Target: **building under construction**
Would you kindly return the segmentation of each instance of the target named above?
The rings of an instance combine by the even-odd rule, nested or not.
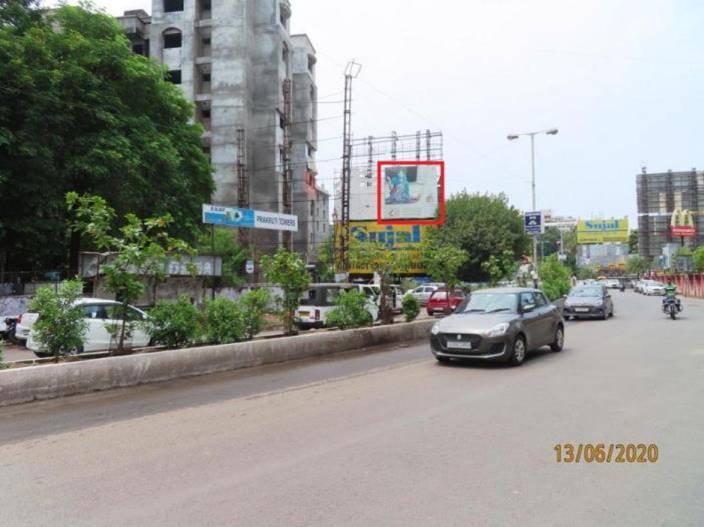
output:
[[[639,252],[642,257],[659,258],[668,244],[682,244],[695,246],[704,244],[704,172],[694,170],[683,172],[647,173],[645,169],[637,177],[637,191],[639,242]],[[693,214],[696,236],[684,238],[672,234],[671,224],[673,213],[677,210],[689,211]]]

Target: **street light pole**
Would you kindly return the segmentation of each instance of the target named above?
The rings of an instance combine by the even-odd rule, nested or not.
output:
[[[540,134],[555,135],[559,132],[557,128],[517,134],[512,134],[507,136],[507,140],[515,140],[522,136],[529,136],[531,141],[531,179],[532,201],[532,206],[533,212],[537,212],[536,182],[535,163],[535,136]],[[538,259],[538,242],[537,235],[533,235],[533,266],[536,270]]]

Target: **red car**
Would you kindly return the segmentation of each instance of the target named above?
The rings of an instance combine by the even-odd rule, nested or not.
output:
[[[432,316],[437,313],[447,314],[451,314],[455,309],[465,298],[465,294],[460,290],[456,290],[450,295],[448,301],[448,291],[445,289],[439,289],[432,294],[428,301],[426,308],[428,315]]]

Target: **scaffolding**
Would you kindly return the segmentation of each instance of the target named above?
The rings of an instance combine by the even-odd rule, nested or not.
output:
[[[637,175],[637,192],[639,243],[639,254],[649,258],[660,258],[664,246],[671,243],[699,245],[704,244],[704,172],[694,170],[683,172],[647,173],[645,167],[642,173]],[[682,239],[672,235],[670,226],[673,212],[678,209],[691,211],[693,215],[697,233],[695,237]]]

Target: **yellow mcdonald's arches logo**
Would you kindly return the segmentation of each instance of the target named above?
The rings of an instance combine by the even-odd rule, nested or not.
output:
[[[684,227],[695,228],[694,219],[692,212],[688,210],[679,209],[675,209],[672,215],[671,220],[671,227]]]

